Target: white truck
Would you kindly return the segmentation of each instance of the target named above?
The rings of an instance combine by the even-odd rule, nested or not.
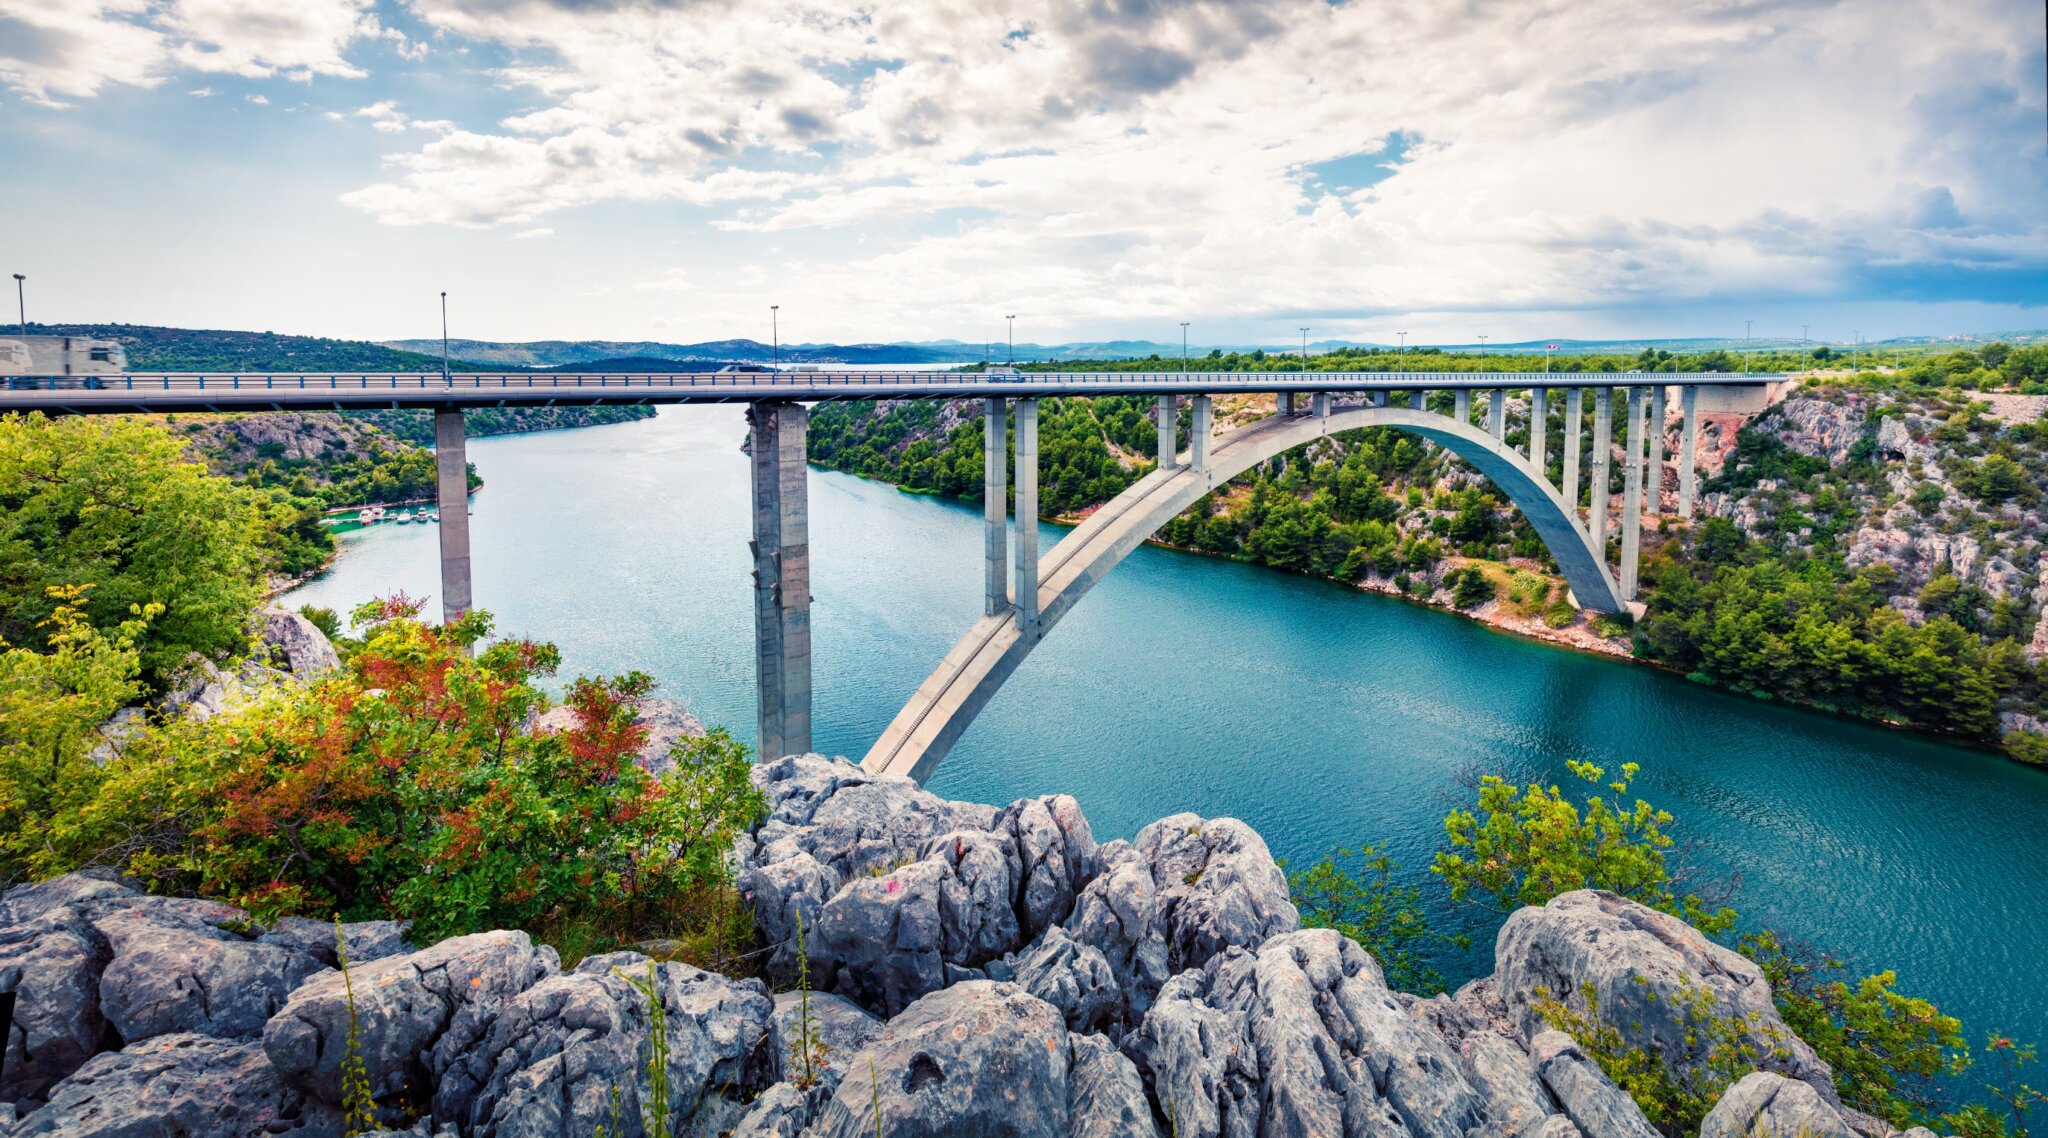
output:
[[[0,376],[67,377],[43,381],[9,378],[7,386],[70,386],[99,387],[104,382],[97,377],[120,374],[126,371],[127,362],[123,346],[118,342],[79,336],[34,335],[0,340]]]

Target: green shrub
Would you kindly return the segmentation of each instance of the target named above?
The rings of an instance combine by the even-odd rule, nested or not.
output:
[[[1393,882],[1394,860],[1380,848],[1367,843],[1355,851],[1340,846],[1306,870],[1287,872],[1288,886],[1305,928],[1334,928],[1369,952],[1382,965],[1389,986],[1399,991],[1428,995],[1445,991],[1445,978],[1432,959],[1438,948],[1469,949],[1469,938],[1438,933],[1429,924],[1418,888]]]
[[[1452,603],[1459,608],[1471,608],[1493,599],[1496,591],[1493,581],[1480,569],[1469,566],[1453,570],[1444,577],[1452,590]]]
[[[673,770],[655,776],[634,761],[646,731],[635,723],[634,702],[652,687],[645,675],[575,680],[566,695],[574,720],[564,731],[535,731],[528,725],[549,701],[534,681],[552,674],[559,656],[550,645],[502,640],[471,656],[490,623],[482,612],[441,628],[419,622],[416,603],[400,598],[358,610],[367,633],[345,668],[310,687],[285,687],[257,705],[198,724],[182,722],[149,733],[116,761],[90,773],[91,794],[52,822],[48,873],[87,863],[113,864],[158,888],[227,898],[263,920],[292,912],[407,917],[427,939],[495,927],[568,928],[579,948],[660,932],[705,908],[704,895],[727,893],[723,856],[736,832],[760,817],[763,801],[748,781],[747,750],[720,731],[676,745]]]

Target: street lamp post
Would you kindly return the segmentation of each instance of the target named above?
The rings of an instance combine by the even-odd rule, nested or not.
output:
[[[1751,358],[1753,350],[1751,344],[1752,336],[1753,320],[1745,320],[1745,360],[1744,373],[1748,374],[1751,369]]]
[[[779,303],[771,306],[771,337],[772,341],[771,356],[771,365],[779,369]]]
[[[1306,326],[1302,326],[1300,330],[1302,334],[1302,358],[1304,362],[1304,370],[1306,370],[1308,357],[1307,342],[1307,335],[1310,329]]]
[[[1008,363],[1014,366],[1014,326],[1015,314],[1005,316],[1008,323]]]
[[[451,384],[449,356],[449,342],[447,308],[447,293],[444,289],[440,294],[441,308],[441,316],[443,327],[443,373],[444,385]]]
[[[1489,337],[1487,334],[1482,334],[1477,337],[1480,343],[1481,347],[1480,353],[1483,359],[1486,353],[1486,342]]]
[[[1184,321],[1179,323],[1183,333],[1183,373],[1189,370],[1188,331],[1190,322]]]
[[[25,274],[15,273],[13,277],[17,284],[20,331],[21,336],[27,338],[25,312]]]
[[[1802,324],[1802,358],[1809,370],[1812,365],[1810,345],[1810,324]]]
[[[1399,341],[1397,349],[1397,371],[1405,371],[1405,338],[1408,333],[1400,330],[1397,334]]]

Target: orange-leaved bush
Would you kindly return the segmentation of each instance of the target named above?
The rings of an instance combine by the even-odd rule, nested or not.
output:
[[[190,888],[239,903],[260,919],[289,913],[408,917],[424,939],[501,926],[536,928],[568,919],[620,932],[655,930],[693,892],[722,884],[724,850],[762,812],[761,798],[748,780],[746,749],[721,732],[677,744],[673,768],[656,775],[635,760],[646,739],[633,705],[654,686],[644,673],[573,681],[566,690],[571,723],[558,731],[534,725],[550,700],[535,683],[553,675],[560,657],[551,645],[508,638],[476,650],[490,629],[488,614],[472,613],[441,627],[419,620],[419,604],[401,596],[356,611],[365,638],[343,671],[203,724],[173,725],[146,748],[132,748],[100,794],[101,817],[80,823],[86,846],[161,887]],[[126,803],[126,832],[109,832],[117,801]]]

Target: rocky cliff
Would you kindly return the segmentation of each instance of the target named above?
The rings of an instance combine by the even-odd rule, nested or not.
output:
[[[266,929],[219,903],[147,896],[117,881],[78,875],[12,890],[0,902],[0,989],[15,998],[0,1089],[5,1135],[340,1135],[346,1073],[356,1060],[392,1135],[542,1136],[641,1135],[654,993],[664,1012],[668,1065],[660,1074],[680,1134],[753,1136],[943,1135],[1460,1138],[1652,1138],[1656,1131],[1575,1040],[1550,1029],[1535,1007],[1545,995],[1595,991],[1628,1041],[1681,1068],[1704,1060],[1679,1012],[1681,994],[1772,1043],[1766,1069],[1733,1085],[1707,1122],[1713,1138],[1762,1133],[1881,1136],[1885,1127],[1839,1107],[1827,1068],[1781,1024],[1758,969],[1675,919],[1604,892],[1579,891],[1515,914],[1498,934],[1495,974],[1433,999],[1390,991],[1374,958],[1332,930],[1304,929],[1263,840],[1237,820],[1171,816],[1124,840],[1097,843],[1072,799],[1053,795],[1000,808],[941,800],[901,778],[870,777],[846,761],[799,755],[755,768],[771,813],[734,853],[769,946],[768,976],[786,986],[806,963],[814,990],[802,995],[628,952],[593,957],[564,970],[554,950],[508,930],[415,947],[388,921],[341,926],[350,970],[337,970],[335,926],[291,918]]]

